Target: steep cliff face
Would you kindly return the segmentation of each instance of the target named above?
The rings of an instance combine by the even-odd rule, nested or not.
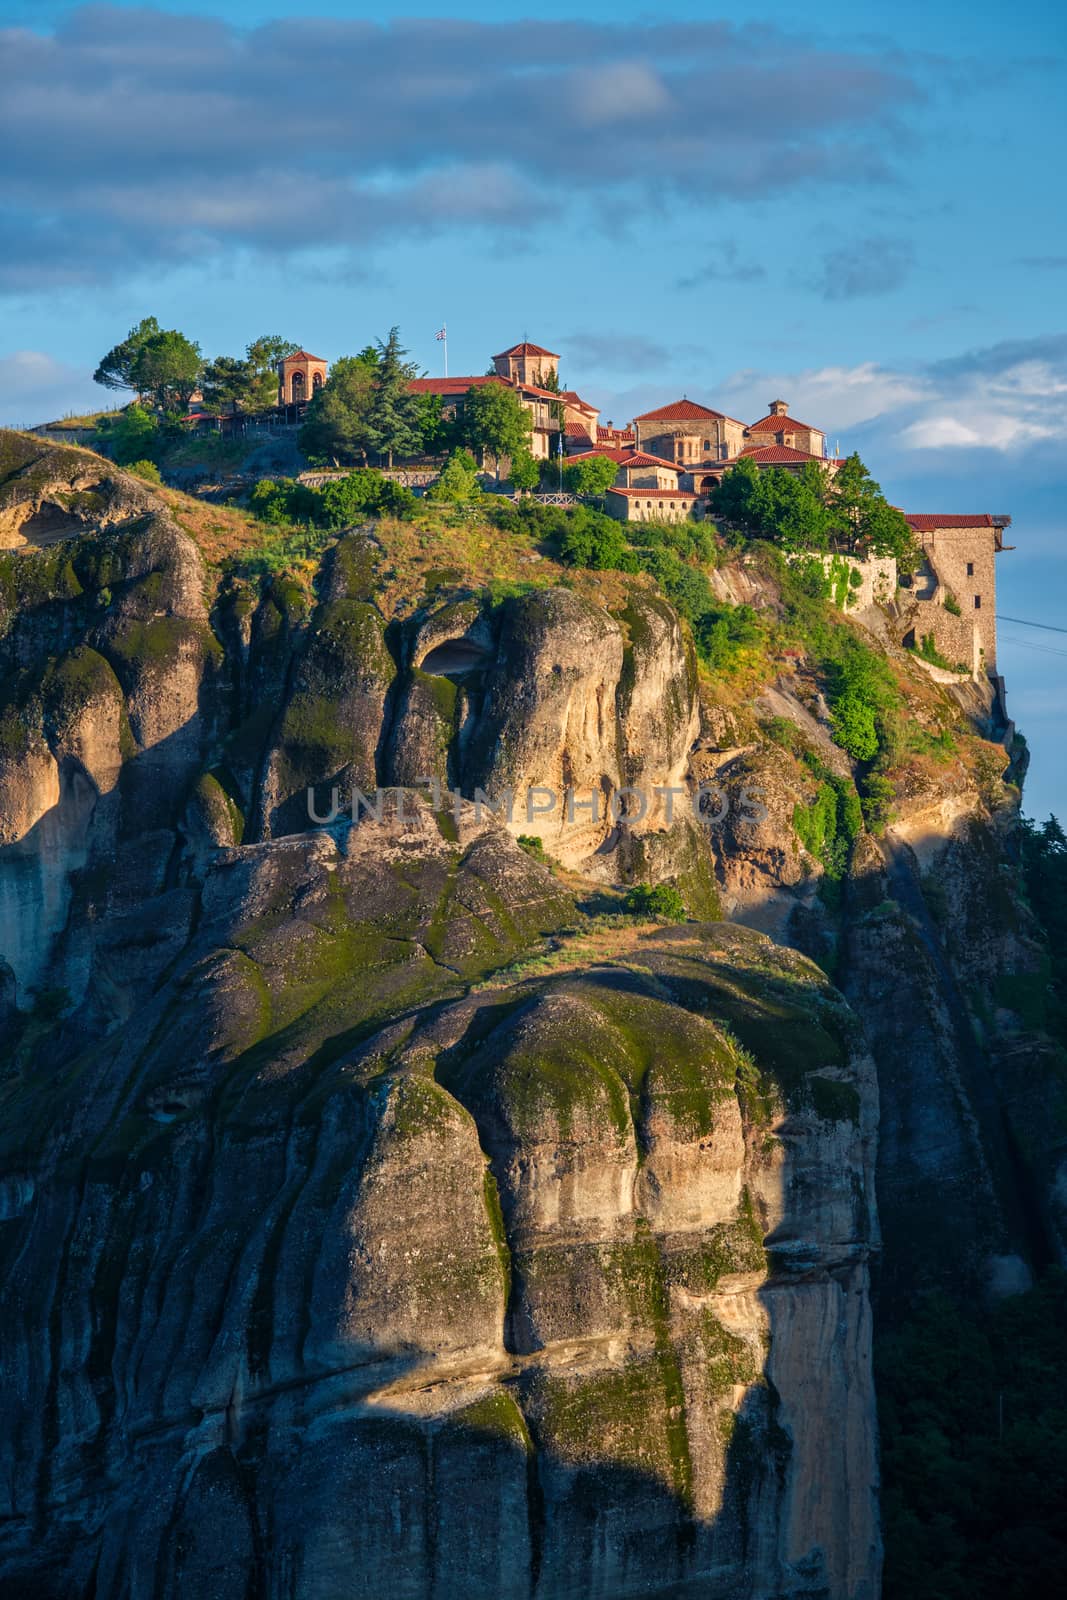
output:
[[[879,1254],[874,1161],[886,1216],[883,1304],[951,1275],[965,1293],[1009,1290],[1056,1248],[1057,1123],[1046,1119],[1052,1053],[1018,1005],[1042,972],[1041,940],[1010,873],[1011,798],[988,704],[955,702],[871,627],[919,733],[893,769],[895,822],[877,837],[865,828],[855,764],[836,741],[825,673],[792,650],[739,682],[698,673],[686,627],[646,578],[511,584],[508,598],[458,572],[397,597],[402,534],[374,527],[341,538],[317,563],[257,582],[207,563],[168,501],[84,453],[5,443],[0,498],[9,550],[0,563],[0,1023],[5,1029],[0,1146],[0,1355],[5,1373],[0,1571],[7,1593],[117,1600],[233,1594],[537,1597],[707,1594],[873,1600],[881,1581],[869,1267]],[[694,920],[674,930],[603,914],[615,885],[664,879],[679,886]],[[783,594],[752,562],[716,571],[717,592],[785,614]]]
[[[61,1089],[53,1074],[76,1046],[61,1024],[12,1088],[5,1154],[3,1368],[13,1376],[5,1429],[3,1567],[11,1592],[112,1595],[255,1592],[317,1596],[350,1590],[404,1594],[641,1595],[713,1578],[723,1594],[874,1594],[878,1557],[867,1288],[875,1102],[871,1064],[849,1009],[807,960],[724,924],[625,938],[593,966],[529,979],[499,977],[463,998],[469,979],[572,913],[553,880],[496,826],[463,824],[451,840],[423,807],[413,818],[217,852],[202,880],[199,923],[162,987],[87,1052]]]
[[[534,1596],[667,1593],[712,1581],[721,1594],[875,1594],[879,1557],[867,1277],[874,1222],[875,1083],[857,1019],[810,961],[722,923],[659,931],[610,921],[593,937],[558,878],[513,841],[528,832],[589,878],[681,870],[693,905],[715,903],[698,823],[638,803],[657,786],[683,789],[699,724],[695,663],[677,616],[655,593],[632,584],[611,607],[558,587],[495,603],[460,595],[390,618],[375,602],[380,547],[366,535],[340,541],[309,588],[286,577],[253,589],[210,572],[165,505],[120,478],[96,483],[109,514],[44,545],[38,520],[57,470],[20,445],[36,486],[7,499],[14,549],[4,570],[5,760],[0,798],[7,1049],[2,1172],[3,1365],[13,1378],[5,1419],[0,1570],[10,1593],[101,1596],[380,1593]],[[469,796],[459,809],[408,793],[350,821],[348,793],[437,781]],[[477,790],[517,795],[511,822],[469,803]],[[529,819],[526,789],[556,790],[554,811]],[[598,804],[567,815],[565,790]]]

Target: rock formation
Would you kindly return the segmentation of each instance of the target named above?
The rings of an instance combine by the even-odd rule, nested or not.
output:
[[[387,616],[378,604],[381,541],[369,530],[339,540],[308,585],[210,572],[170,504],[91,457],[5,436],[0,583],[0,888],[4,1125],[0,1140],[0,1357],[5,1375],[0,1572],[5,1594],[104,1600],[256,1596],[565,1597],[692,1594],[875,1600],[881,1571],[868,1267],[880,1244],[874,1181],[881,1083],[889,1282],[901,1291],[942,1260],[934,1237],[904,1266],[905,1242],[936,1187],[968,1281],[1007,1283],[1055,1232],[1051,1141],[1024,1197],[1011,1151],[1023,1133],[1042,1150],[1032,1100],[1004,1115],[969,1027],[963,973],[1025,968],[1038,949],[1023,907],[997,920],[981,900],[999,880],[996,808],[960,775],[951,826],[926,832],[930,797],[916,796],[885,845],[861,835],[835,923],[816,893],[823,870],[792,825],[818,781],[759,720],[784,717],[848,776],[817,699],[797,675],[763,687],[763,705],[702,706],[691,645],[674,610],[642,579],[611,607],[565,587],[534,588],[499,603],[468,589]],[[697,919],[675,929],[588,920],[574,894],[639,877],[680,882]],[[734,812],[720,830],[658,800],[640,816],[633,796],[715,780],[760,790],[765,818]],[[525,815],[527,789],[597,795],[599,809]],[[959,940],[949,953],[931,921],[925,871],[939,874]],[[1007,1020],[996,1035],[1013,1082],[1034,1069]],[[474,802],[510,790],[521,798],[511,822]],[[842,994],[798,945],[837,965]],[[969,863],[994,851],[982,892]]]

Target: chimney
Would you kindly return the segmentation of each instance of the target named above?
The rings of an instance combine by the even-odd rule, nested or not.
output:
[[[788,411],[788,403],[781,399],[774,399],[769,404],[769,414],[776,416],[785,416]]]

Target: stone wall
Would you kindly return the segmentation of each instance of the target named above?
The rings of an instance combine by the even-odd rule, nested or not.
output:
[[[954,622],[964,621],[968,626],[967,630],[948,627],[943,629],[945,636],[962,641],[968,637],[971,627],[976,630],[986,670],[994,670],[996,662],[996,625],[995,530],[991,528],[943,529],[920,536],[924,552],[936,576],[940,591],[935,598],[943,602],[946,590],[955,598],[961,609],[962,619],[950,618]],[[969,661],[969,653],[958,658]],[[950,659],[957,659],[945,650]]]
[[[887,604],[893,601],[897,593],[898,574],[896,558],[874,556],[864,559],[851,556],[827,554],[821,558],[824,568],[834,585],[833,598],[840,608],[854,612],[879,604]],[[841,581],[846,568],[849,575],[847,587]],[[858,581],[851,578],[852,573],[858,574]]]
[[[704,499],[680,491],[675,495],[665,495],[648,489],[646,497],[638,493],[632,495],[610,489],[605,496],[605,508],[609,515],[623,521],[649,521],[676,522],[702,519]]]

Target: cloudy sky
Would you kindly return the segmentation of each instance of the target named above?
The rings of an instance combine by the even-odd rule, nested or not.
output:
[[[1067,237],[1062,200],[1067,31],[1061,3],[1028,0],[997,8],[933,0],[807,8],[775,0],[665,4],[419,0],[418,7],[311,0],[305,13],[284,0],[173,0],[157,7],[0,0],[0,138],[6,156],[0,196],[0,421],[30,423],[101,400],[89,377],[98,357],[146,313],[197,338],[207,355],[238,353],[253,336],[274,330],[331,359],[398,325],[416,360],[440,371],[433,331],[447,320],[451,371],[483,372],[492,352],[524,335],[563,353],[563,376],[617,420],[684,393],[752,421],[778,393],[844,450],[859,449],[894,500],[911,510],[1012,512],[1016,550],[1000,561],[1000,612],[1066,629]],[[1067,816],[1067,635],[1002,624],[1011,706],[1034,751],[1026,810]]]

